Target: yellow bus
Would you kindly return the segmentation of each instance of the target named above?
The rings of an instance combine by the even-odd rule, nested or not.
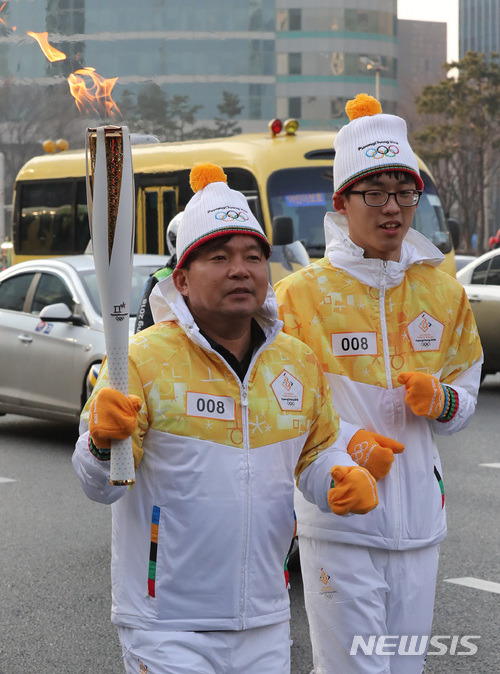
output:
[[[332,209],[332,176],[334,132],[294,130],[273,135],[269,131],[214,139],[168,143],[153,142],[132,144],[136,197],[136,253],[167,254],[165,235],[169,220],[184,207],[192,195],[188,180],[191,167],[198,162],[213,162],[223,167],[231,187],[242,192],[274,246],[271,273],[273,283],[308,261],[303,248],[313,260],[324,254],[323,220],[325,212]],[[12,212],[13,262],[42,257],[85,253],[89,239],[85,173],[85,151],[81,149],[34,157],[23,166],[16,179]],[[413,225],[433,242],[446,256],[442,267],[454,276],[455,270],[452,242],[434,181],[426,166],[421,162],[420,167],[425,187]]]

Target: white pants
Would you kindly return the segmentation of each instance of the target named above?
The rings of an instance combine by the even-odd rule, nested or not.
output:
[[[389,647],[384,646],[384,642],[377,640],[379,654],[357,648],[356,654],[350,655],[355,634],[363,637],[363,643],[369,643],[369,636],[407,636],[407,640],[402,640],[404,650],[411,636],[419,637],[416,650],[420,651],[423,635],[430,638],[439,552],[439,545],[402,551],[396,551],[324,541],[300,537],[299,547],[306,608],[310,629],[315,674],[422,674],[427,647],[421,655],[398,654],[399,645],[397,639],[387,640]]]
[[[240,631],[189,632],[185,631],[156,631],[138,630],[122,627],[117,628],[122,648],[126,674],[290,674],[290,636],[289,621],[268,626]]]

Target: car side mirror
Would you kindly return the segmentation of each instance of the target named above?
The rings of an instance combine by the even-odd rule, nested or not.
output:
[[[273,245],[278,245],[282,246],[290,244],[294,241],[294,227],[292,218],[287,216],[274,216],[272,223],[272,241]]]
[[[69,322],[78,325],[84,325],[85,322],[81,316],[73,314],[67,305],[63,303],[58,303],[45,306],[40,312],[39,317],[41,320],[53,322]]]

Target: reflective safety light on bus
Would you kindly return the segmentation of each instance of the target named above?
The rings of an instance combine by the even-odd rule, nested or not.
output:
[[[269,122],[268,126],[271,132],[272,137],[276,137],[284,128],[285,132],[288,136],[293,136],[297,131],[299,127],[299,122],[294,118],[289,118],[283,123],[280,119],[276,118]]]

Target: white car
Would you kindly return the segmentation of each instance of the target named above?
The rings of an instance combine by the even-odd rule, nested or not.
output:
[[[457,278],[464,287],[474,314],[484,353],[484,362],[482,371],[483,377],[488,374],[494,374],[500,370],[500,341],[499,337],[500,317],[500,249],[495,249],[484,254],[468,264],[457,273]]]
[[[476,260],[477,258],[476,256],[470,255],[455,254],[455,259],[456,271],[457,273],[469,263]]]
[[[105,355],[105,343],[97,283],[92,255],[79,255],[60,258],[41,259],[20,263],[0,272],[0,415],[9,413],[52,420],[77,422],[83,405],[88,397],[87,377],[93,365],[100,365]],[[134,255],[131,302],[130,332],[133,333],[136,314],[148,277],[165,264],[165,257],[156,255]]]

